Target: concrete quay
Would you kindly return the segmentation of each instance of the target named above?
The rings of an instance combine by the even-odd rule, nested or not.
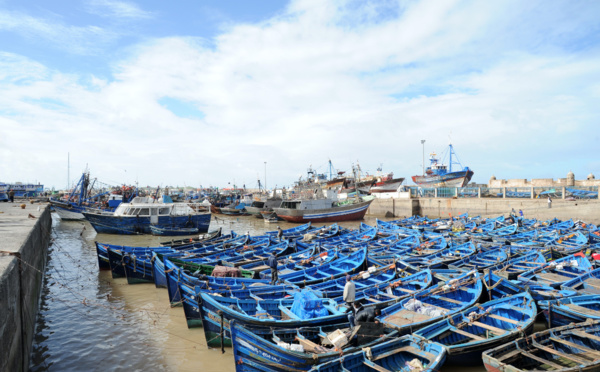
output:
[[[25,200],[15,200],[15,203],[0,203],[0,371],[28,371],[29,363],[41,290],[43,285],[43,277],[47,260],[47,250],[50,240],[52,221],[48,204],[44,203],[31,203]],[[21,204],[25,204],[25,209],[20,208]]]
[[[522,210],[526,218],[535,218],[542,221],[557,218],[561,220],[582,220],[588,223],[600,224],[600,200],[594,199],[581,199],[572,201],[560,199],[553,199],[552,208],[548,208],[547,199],[496,198],[422,198],[406,199],[378,199],[374,200],[367,211],[367,215],[374,216],[384,216],[390,218],[396,217],[400,218],[415,215],[427,216],[433,218],[455,216],[468,212],[470,216],[495,217],[502,215],[508,215],[513,208],[517,212]]]

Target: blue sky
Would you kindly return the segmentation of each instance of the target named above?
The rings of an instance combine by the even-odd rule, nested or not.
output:
[[[473,180],[485,184],[492,175],[501,178],[563,178],[572,170],[579,180],[592,173],[600,177],[599,143],[600,49],[600,3],[595,1],[348,1],[308,0],[286,1],[152,1],[138,2],[105,0],[0,2],[0,182],[38,182],[61,189],[67,184],[67,153],[73,182],[87,166],[101,181],[114,184],[220,186],[234,183],[254,187],[258,178],[264,181],[266,165],[267,187],[290,185],[311,167],[326,173],[329,158],[336,169],[348,171],[358,162],[364,171],[375,174],[377,167],[405,178],[421,173],[423,148],[420,141],[425,138],[425,152],[442,153],[451,139],[461,160],[475,172]]]

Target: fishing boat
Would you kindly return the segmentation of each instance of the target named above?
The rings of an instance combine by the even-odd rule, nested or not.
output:
[[[522,338],[483,352],[482,357],[486,369],[491,372],[515,372],[548,370],[556,372],[585,372],[598,371],[600,367],[600,322],[596,321],[564,326],[535,333],[530,336]]]
[[[150,225],[151,234],[157,236],[184,236],[195,235],[199,233],[199,229],[195,227],[162,227],[154,226]]]
[[[83,213],[85,217],[98,233],[119,234],[131,235],[140,234],[151,234],[150,226],[177,228],[197,228],[199,232],[207,232],[211,217],[211,212],[197,212],[186,203],[176,203],[168,202],[171,200],[163,196],[164,200],[162,203],[156,203],[152,199],[145,197],[136,197],[129,203],[121,203],[113,213],[105,213],[89,211]]]
[[[446,356],[446,349],[440,344],[432,342],[410,335],[381,343],[355,353],[343,355],[339,358],[323,364],[313,367],[312,372],[333,372],[337,371],[352,372],[375,371],[383,372],[390,371],[406,372],[415,371],[439,371],[444,363]]]
[[[518,281],[511,280],[497,275],[491,271],[487,271],[483,277],[484,293],[489,300],[515,295],[520,293],[529,292],[537,303],[544,301],[570,297],[578,294],[575,290],[560,289],[554,288],[550,286],[536,283],[531,283],[525,284]]]
[[[545,316],[548,327],[551,328],[563,326],[573,323],[578,323],[586,321],[586,319],[591,319],[596,321],[600,320],[600,298],[595,294],[593,295],[584,295],[568,297],[568,298],[545,301],[540,302],[539,306]]]
[[[489,301],[483,304],[474,306],[454,315],[416,331],[415,335],[444,345],[447,349],[447,363],[464,366],[469,365],[482,365],[481,352],[529,334],[533,331],[534,322],[537,314],[537,306],[529,293],[522,293],[516,295]]]
[[[287,273],[280,273],[279,280],[284,283],[291,283],[302,287],[309,285],[323,282],[342,277],[348,274],[354,274],[363,271],[367,256],[367,250],[363,248],[347,256],[319,266],[310,268],[304,270]],[[261,279],[271,279],[271,270],[265,270],[260,273]]]
[[[188,245],[192,244],[199,243],[205,244],[211,242],[215,242],[219,239],[226,240],[232,237],[234,233],[222,235],[222,228],[217,229],[219,230],[210,231],[193,238],[189,238],[166,241],[161,241],[159,246],[164,246],[175,247]]]
[[[483,252],[465,257],[448,265],[449,269],[455,269],[467,271],[472,270],[478,270],[482,271],[489,267],[493,266],[506,261],[508,257],[506,248],[497,248],[492,250]]]
[[[542,266],[523,273],[518,276],[518,280],[524,283],[535,283],[549,285],[556,288],[559,288],[561,284],[590,271],[594,268],[593,267],[588,259],[580,253],[568,256],[552,261]]]
[[[62,220],[84,220],[83,212],[88,209],[96,209],[108,212],[113,212],[118,203],[102,207],[101,198],[108,196],[109,192],[101,192],[95,195],[90,195],[93,188],[93,183],[91,183],[89,172],[84,172],[76,185],[70,193],[62,198],[49,197],[49,204]]]
[[[546,259],[540,251],[534,251],[524,255],[516,257],[490,267],[489,270],[500,276],[504,277],[510,280],[515,280],[521,273],[538,268],[546,264]]]
[[[369,190],[371,194],[385,193],[392,192],[397,192],[403,183],[405,178],[393,178],[393,173],[389,173],[382,176],[378,177],[377,181],[373,184]]]
[[[459,277],[426,289],[400,302],[381,310],[381,314],[378,318],[383,324],[398,330],[402,335],[410,333],[445,317],[461,311],[475,304],[479,299],[482,293],[482,286],[479,274],[475,271],[466,273]]]
[[[200,311],[208,347],[220,346],[222,341],[226,347],[231,345],[230,320],[237,320],[246,328],[257,334],[264,334],[272,332],[272,329],[329,326],[334,324],[347,323],[348,319],[345,307],[339,308],[333,299],[319,299],[315,296],[306,306],[311,306],[310,315],[300,315],[292,310],[294,302],[298,303],[297,296],[304,296],[311,291],[305,290],[295,295],[294,298],[274,300],[243,300],[212,295],[205,293],[200,293]]]
[[[467,185],[471,179],[474,173],[467,167],[462,168],[462,166],[458,160],[453,148],[453,144],[450,144],[446,152],[449,157],[449,166],[446,165],[439,162],[439,159],[435,153],[430,153],[430,165],[425,170],[425,175],[416,175],[412,177],[413,182],[422,187],[432,188],[443,187],[463,187]],[[460,166],[462,170],[453,170],[453,164]]]
[[[286,221],[299,223],[314,222],[327,222],[362,220],[374,198],[373,196],[363,196],[365,197],[350,198],[341,202],[334,198],[314,199],[297,199],[282,201],[280,208],[272,208],[278,217]]]
[[[380,334],[374,335],[364,341],[358,340],[357,344],[353,343],[348,343],[337,349],[330,341],[328,335],[333,334],[324,331],[322,327],[305,327],[292,330],[275,330],[270,334],[258,335],[250,331],[237,321],[233,320],[230,323],[234,358],[235,358],[236,371],[271,371],[275,372],[294,371],[308,371],[314,366],[339,358],[341,353],[348,354],[379,344],[396,337],[396,333]],[[344,333],[337,332],[347,338],[346,334],[354,334],[343,329]]]
[[[561,287],[563,289],[567,289],[574,290],[582,294],[587,294],[600,295],[600,267],[589,272],[572,279],[562,284]]]

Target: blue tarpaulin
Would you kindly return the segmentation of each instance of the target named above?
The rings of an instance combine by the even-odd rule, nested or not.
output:
[[[315,295],[313,292],[307,289],[303,289],[302,291],[295,294],[294,297],[294,301],[291,310],[293,313],[302,319],[310,319],[329,315],[328,311],[323,305],[323,300]]]

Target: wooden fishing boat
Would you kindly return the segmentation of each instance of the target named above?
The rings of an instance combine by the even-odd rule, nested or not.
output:
[[[159,236],[185,236],[196,235],[199,233],[199,229],[196,227],[169,227],[167,226],[161,227],[150,225],[150,230],[152,235]]]
[[[510,280],[515,280],[521,273],[538,268],[546,264],[546,259],[540,251],[534,251],[527,254],[510,259],[506,261],[490,267],[488,269],[498,275],[506,278]]]
[[[482,271],[485,269],[503,262],[508,259],[508,257],[506,249],[500,248],[483,252],[465,257],[448,265],[449,268],[467,271],[472,270],[478,270]]]
[[[202,289],[198,286],[191,286],[183,282],[179,282],[179,291],[181,298],[181,304],[183,307],[188,328],[202,327],[202,320],[200,312],[200,306],[199,301],[200,297],[200,293],[208,293],[221,296],[240,299],[246,299],[265,300],[278,299],[290,296],[299,291],[298,287],[291,285],[277,285],[275,286],[267,285],[255,287],[249,287],[246,289],[226,289],[212,290]]]
[[[482,286],[479,274],[475,271],[466,273],[459,277],[419,292],[389,307],[382,309],[381,314],[378,318],[382,323],[397,330],[402,334],[411,333],[446,316],[459,312],[475,304],[480,298],[482,291]]]
[[[567,256],[581,251],[588,247],[588,239],[586,235],[579,231],[575,231],[560,236],[548,242],[547,242],[545,246],[551,248],[554,254],[556,254],[560,257]]]
[[[600,268],[591,271],[587,273],[581,275],[566,282],[561,285],[561,289],[567,289],[574,290],[581,294],[587,294],[600,295]]]
[[[600,320],[600,300],[599,295],[583,295],[548,301],[543,301],[539,303],[539,307],[543,311],[548,327],[551,328],[563,326],[573,323],[579,323],[587,320],[585,319]]]
[[[424,340],[411,335],[407,335],[402,337],[371,346],[368,348],[355,353],[344,355],[337,359],[313,367],[312,372],[335,372],[339,371],[350,372],[378,371],[383,372],[389,371],[408,372],[412,370],[425,371],[438,371],[444,363],[446,356],[446,349],[441,345],[437,343]]]
[[[535,333],[530,336],[522,338],[483,352],[482,357],[486,369],[491,372],[515,372],[548,370],[558,372],[583,372],[598,371],[600,367],[600,322],[595,322],[574,324]]]
[[[396,268],[394,264],[381,267],[370,266],[368,270],[352,275],[351,276],[355,285],[355,291],[360,292],[368,288],[373,288],[378,285],[386,284],[396,278]],[[346,282],[346,277],[340,277],[340,278],[310,285],[311,289],[319,292],[322,297],[329,298],[340,297],[343,293]]]
[[[426,269],[410,275],[396,279],[392,281],[379,283],[356,292],[354,305],[357,307],[372,307],[383,308],[391,305],[427,288],[433,284],[433,278],[430,270]],[[341,293],[340,296],[333,299],[339,304],[342,305],[346,304]],[[309,288],[314,288],[314,285]]]
[[[495,273],[491,271],[487,271],[483,276],[484,292],[489,300],[515,295],[520,293],[529,292],[537,303],[548,300],[570,297],[576,295],[578,292],[571,290],[559,289],[546,285],[534,283],[525,284],[518,281],[511,281],[504,277],[499,276]]]
[[[523,273],[518,276],[518,280],[525,283],[533,282],[553,286],[551,287],[559,288],[561,284],[592,270],[593,268],[588,259],[582,255],[577,254],[568,256],[562,258],[548,263],[540,267]]]
[[[294,284],[300,286],[304,286],[323,282],[350,274],[354,274],[363,270],[366,260],[367,252],[364,248],[347,256],[317,267],[311,268],[296,272],[286,273],[281,273],[278,278],[281,282]],[[260,272],[261,279],[270,279],[271,275],[270,269]]]
[[[234,319],[230,323],[234,358],[235,358],[236,371],[272,371],[276,372],[293,371],[308,371],[314,366],[339,358],[341,353],[350,354],[383,342],[398,336],[395,332],[383,335],[379,334],[364,341],[359,339],[357,344],[349,343],[339,348],[334,347],[330,342],[325,344],[329,339],[326,332],[320,327],[306,327],[295,330],[275,330],[270,334],[260,336],[250,331]]]
[[[411,257],[411,256],[404,258],[404,261],[414,266],[425,268],[444,268],[460,259],[468,257],[475,253],[477,249],[471,241],[463,244],[447,248],[430,255],[423,257]]]
[[[192,244],[197,243],[201,243],[205,244],[210,242],[214,242],[218,239],[226,240],[233,237],[233,231],[231,234],[225,235],[222,234],[222,228],[217,229],[219,230],[210,231],[193,238],[180,239],[168,241],[163,241],[158,244],[161,246],[166,246],[175,247],[179,246]]]
[[[345,308],[338,309],[334,299],[325,299],[313,300],[311,304],[317,313],[315,317],[303,318],[292,311],[295,299],[265,300],[245,300],[216,296],[205,293],[200,293],[201,299],[199,299],[200,311],[208,347],[220,346],[222,341],[227,346],[231,346],[231,337],[229,325],[229,320],[237,320],[246,328],[258,334],[268,333],[273,329],[328,326],[334,324],[347,323],[348,319]]]
[[[482,365],[481,352],[529,334],[533,331],[534,322],[537,314],[537,308],[531,295],[527,293],[522,293],[516,295],[493,300],[480,305],[476,305],[440,321],[420,329],[414,334],[426,339],[443,344],[447,349],[447,363],[455,364],[463,366],[468,365]]]

